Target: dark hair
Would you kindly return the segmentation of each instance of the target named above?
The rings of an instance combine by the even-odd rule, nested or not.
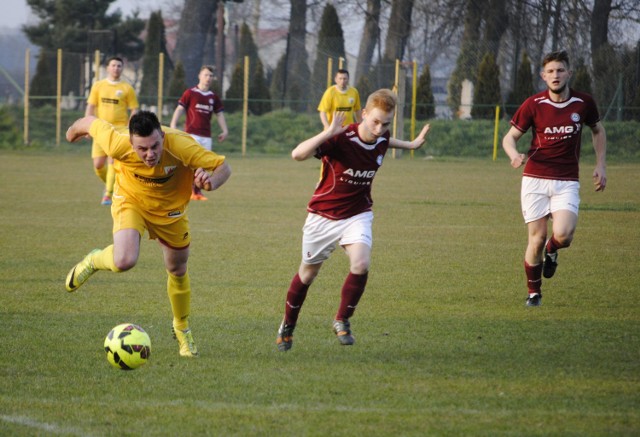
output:
[[[143,111],[138,112],[132,116],[129,122],[129,131],[130,135],[135,135],[143,137],[150,137],[155,130],[161,130],[161,126],[156,114],[150,111]]]
[[[118,56],[112,56],[106,60],[105,65],[109,65],[110,62],[114,60],[117,61],[118,61],[122,64],[124,64],[124,62],[122,58]]]
[[[556,51],[546,54],[542,61],[542,65],[543,69],[549,62],[561,62],[565,63],[566,67],[569,69],[570,65],[568,53],[564,50],[559,50],[561,51]]]
[[[349,74],[348,70],[344,69],[338,69],[336,73],[336,75],[339,74],[347,74],[345,75],[349,76]]]

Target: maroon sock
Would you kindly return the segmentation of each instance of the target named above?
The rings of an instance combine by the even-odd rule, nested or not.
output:
[[[528,292],[541,294],[542,271],[543,263],[533,266],[530,265],[525,261],[524,265],[527,278]]]
[[[553,235],[552,236],[548,241],[546,245],[546,252],[549,253],[553,253],[557,252],[558,249],[565,247],[558,242]]]
[[[343,285],[341,292],[341,302],[336,316],[336,320],[343,320],[348,319],[352,316],[361,297],[365,290],[366,282],[367,284],[368,273],[361,275],[357,275],[350,272]]]
[[[285,323],[289,325],[295,325],[297,321],[300,311],[306,297],[309,285],[302,283],[298,274],[296,273],[291,282],[289,289],[287,293],[285,309]]]

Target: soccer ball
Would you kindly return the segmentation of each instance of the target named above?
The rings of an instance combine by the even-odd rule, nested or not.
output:
[[[130,370],[135,369],[145,364],[150,356],[151,348],[151,343],[149,335],[139,326],[131,323],[125,323],[117,326],[112,329],[105,338],[104,347],[108,361],[116,368],[124,370]]]

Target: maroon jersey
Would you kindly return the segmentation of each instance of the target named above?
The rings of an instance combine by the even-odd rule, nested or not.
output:
[[[511,124],[519,130],[525,132],[532,127],[532,139],[523,175],[546,179],[579,181],[579,162],[582,128],[584,124],[592,127],[600,121],[599,114],[595,103],[591,96],[571,89],[569,98],[563,102],[554,102],[550,99],[548,90],[539,93],[528,98],[513,116]]]
[[[315,157],[322,160],[321,178],[307,207],[308,211],[333,220],[345,219],[370,210],[373,203],[371,196],[371,188],[374,177],[378,169],[382,164],[384,156],[389,146],[389,136],[388,132],[371,144],[365,142],[358,136],[358,124],[351,124],[346,131],[321,144],[316,151]]]
[[[194,87],[185,91],[179,101],[178,104],[184,107],[186,111],[186,117],[185,130],[187,133],[205,137],[211,137],[211,118],[213,113],[218,113],[224,110],[221,99],[212,91],[201,91],[198,87]]]

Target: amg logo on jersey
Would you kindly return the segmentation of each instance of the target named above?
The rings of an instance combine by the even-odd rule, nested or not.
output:
[[[358,170],[348,169],[343,172],[343,174],[350,175],[351,177],[358,178],[366,178],[371,179],[375,176],[376,172],[375,170]]]
[[[200,111],[207,112],[212,112],[213,110],[213,106],[211,105],[206,105],[198,103],[195,105],[195,109]]]
[[[576,127],[572,126],[573,125],[569,125],[567,126],[561,126],[547,127],[544,129],[544,133],[547,134],[571,134],[580,130],[580,125],[576,125]]]

